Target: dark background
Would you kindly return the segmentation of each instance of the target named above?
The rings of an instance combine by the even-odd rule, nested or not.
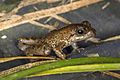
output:
[[[118,0],[106,0],[99,3],[85,7],[63,14],[59,14],[64,17],[73,23],[79,23],[85,20],[89,21],[96,30],[97,35],[95,36],[101,39],[105,39],[116,35],[120,35],[120,1]],[[17,46],[18,40],[18,38],[23,37],[35,37],[37,38],[42,37],[42,36],[47,34],[48,32],[48,30],[41,27],[36,26],[29,24],[23,24],[25,25],[20,25],[16,27],[1,31],[0,33],[0,37],[4,35],[5,35],[8,37],[5,39],[0,38],[0,57],[4,57],[15,56],[24,55],[23,52],[20,51]],[[115,40],[117,41],[106,42],[108,43],[102,43],[98,45],[90,43],[91,44],[83,44],[81,45],[80,43],[78,44],[80,48],[86,48],[83,50],[81,50],[81,52],[77,54],[73,54],[77,52],[70,53],[72,54],[70,57],[73,58],[86,56],[89,54],[99,54],[99,56],[118,57],[120,57],[120,40]],[[64,74],[45,76],[33,78],[27,79],[30,80],[117,80],[119,79],[109,76],[105,75],[99,72],[91,72],[87,73],[78,73]],[[0,64],[0,69],[1,71],[18,65],[23,64],[27,62],[26,60],[16,60],[14,61]],[[18,13],[19,15],[35,10],[28,10],[32,8],[32,6],[28,6],[23,9],[21,9]],[[52,7],[50,3],[49,6],[47,3],[43,3],[41,4],[36,4],[36,6],[40,9],[51,7]],[[110,2],[110,5],[106,8],[103,11],[102,8],[107,2]],[[56,19],[52,19],[48,24],[52,24],[56,21],[57,21]],[[63,23],[58,21],[61,24],[57,27],[60,27],[65,25],[67,25]],[[40,20],[40,22],[43,22],[48,18]],[[9,3],[5,3],[6,4],[9,6],[11,3],[7,2]],[[3,2],[1,1],[1,4],[5,2]],[[9,0],[4,0],[7,1],[11,1]],[[119,71],[116,72],[120,73]],[[67,50],[69,50],[68,48]],[[24,80],[26,80],[25,78]]]

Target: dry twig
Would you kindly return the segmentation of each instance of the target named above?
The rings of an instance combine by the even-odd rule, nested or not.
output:
[[[56,58],[48,57],[39,57],[31,56],[33,57],[28,56],[22,57],[24,56],[20,56],[18,57],[14,57],[4,58],[0,58],[0,63],[1,63],[13,60],[18,59],[50,59],[51,60]]]
[[[3,76],[6,76],[13,73],[24,70],[24,69],[28,69],[39,65],[45,63],[47,63],[52,62],[57,60],[48,60],[46,61],[42,61],[31,63],[26,64],[15,67],[11,68],[7,70],[1,71],[0,74],[1,78]]]
[[[109,6],[110,4],[110,2],[108,2],[102,7],[102,11],[103,10]]]
[[[114,36],[106,39],[104,40],[99,41],[101,42],[107,42],[116,40],[120,40],[120,35],[116,35],[118,36]]]
[[[11,11],[15,13],[17,12],[17,11],[23,7],[30,5],[36,4],[42,2],[44,2],[51,3],[56,2],[61,0],[22,0],[20,4],[15,8]]]
[[[55,27],[45,24],[45,25],[36,21],[30,21],[29,23],[33,24],[37,26],[41,26],[50,30],[52,30],[57,29]]]
[[[115,77],[119,79],[120,79],[120,74],[118,73],[107,71],[106,72],[102,72],[102,73],[110,76]]]
[[[61,0],[22,0],[18,6],[16,7],[11,11],[10,12],[3,15],[2,14],[3,17],[1,18],[8,18],[5,16],[9,15],[10,18],[11,16],[16,14],[17,13],[19,9],[23,8],[23,7],[35,4],[43,2],[51,3],[56,2]]]
[[[62,22],[63,22],[67,24],[71,24],[71,22],[64,18],[60,16],[56,15],[54,15],[50,16],[56,19],[61,21]]]
[[[77,9],[81,7],[89,5],[95,3],[102,1],[100,0],[89,0],[91,1],[87,0],[83,0],[81,1],[77,1],[69,4],[56,7],[48,9],[43,10],[30,13],[26,14],[25,14],[22,16],[17,16],[16,18],[1,22],[0,23],[0,31],[6,29],[16,26],[22,24],[26,23],[30,21],[36,20],[47,17],[57,14],[65,13],[66,12]]]

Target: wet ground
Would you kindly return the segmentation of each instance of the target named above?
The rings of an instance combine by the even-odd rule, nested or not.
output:
[[[66,13],[61,15],[73,23],[79,23],[84,20],[88,20],[93,26],[96,30],[97,34],[96,37],[103,39],[117,35],[120,35],[120,1],[118,0],[108,0],[92,5],[82,8]],[[16,56],[20,55],[24,55],[23,52],[20,51],[17,46],[18,38],[23,37],[38,37],[36,38],[42,37],[42,36],[47,34],[48,32],[48,30],[41,27],[36,26],[29,24],[23,24],[25,25],[20,25],[16,27],[5,30],[0,32],[0,53],[1,51],[0,57]],[[99,56],[118,57],[120,57],[120,40],[115,40],[117,41],[113,41],[97,45],[93,44],[81,45],[79,43],[79,47],[83,47],[86,49],[80,51],[82,53],[74,54],[75,52],[74,51],[70,57],[73,58],[89,55],[87,54],[99,54]],[[40,77],[28,79],[29,80],[118,80],[118,79],[113,77],[104,75],[98,72],[94,72],[96,73],[85,73],[65,74],[46,76]],[[22,64],[27,62],[24,60],[16,60],[16,61],[0,64],[0,70],[8,69],[8,68]],[[103,11],[102,8],[107,2],[111,2],[110,3],[107,8],[106,7]],[[47,24],[51,24],[55,21],[57,20],[53,19]],[[60,26],[57,27],[59,27],[64,25],[66,24],[60,23]],[[44,19],[39,22],[43,22],[46,20]],[[24,10],[21,10],[21,15],[23,11],[24,13]],[[3,38],[1,37],[5,36],[7,37],[3,39]],[[15,63],[17,64],[14,64]]]

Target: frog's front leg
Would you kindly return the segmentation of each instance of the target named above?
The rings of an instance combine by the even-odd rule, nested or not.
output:
[[[73,50],[78,51],[80,54],[80,49],[78,47],[76,42],[75,42],[71,43],[71,44],[73,48]]]
[[[65,59],[66,57],[67,56],[63,53],[62,49],[63,49],[65,45],[64,41],[63,43],[58,43],[60,44],[53,49],[58,57],[62,59]]]

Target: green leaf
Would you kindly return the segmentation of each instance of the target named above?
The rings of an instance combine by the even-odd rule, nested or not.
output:
[[[28,69],[18,72],[15,73],[4,77],[0,78],[0,80],[15,80],[21,78],[23,78],[30,75],[40,72],[47,71],[55,69],[62,68],[64,69],[64,73],[67,72],[68,67],[70,68],[68,69],[73,69],[72,71],[74,72],[78,70],[77,66],[78,68],[79,66],[79,69],[83,68],[82,69],[81,71],[79,70],[78,72],[82,72],[93,71],[97,71],[110,70],[120,70],[120,58],[116,58],[100,57],[91,57],[89,58],[79,58],[66,60],[62,60],[51,63],[48,63],[41,65]],[[90,66],[94,67],[92,68],[88,67]],[[96,67],[96,69],[94,70],[93,69]]]
[[[120,70],[120,63],[112,63],[110,64],[94,64],[84,65],[70,66],[59,68],[45,71],[32,75],[28,76],[29,77],[33,77],[47,75],[56,74],[69,73],[82,72],[87,72],[100,71],[113,70]]]

